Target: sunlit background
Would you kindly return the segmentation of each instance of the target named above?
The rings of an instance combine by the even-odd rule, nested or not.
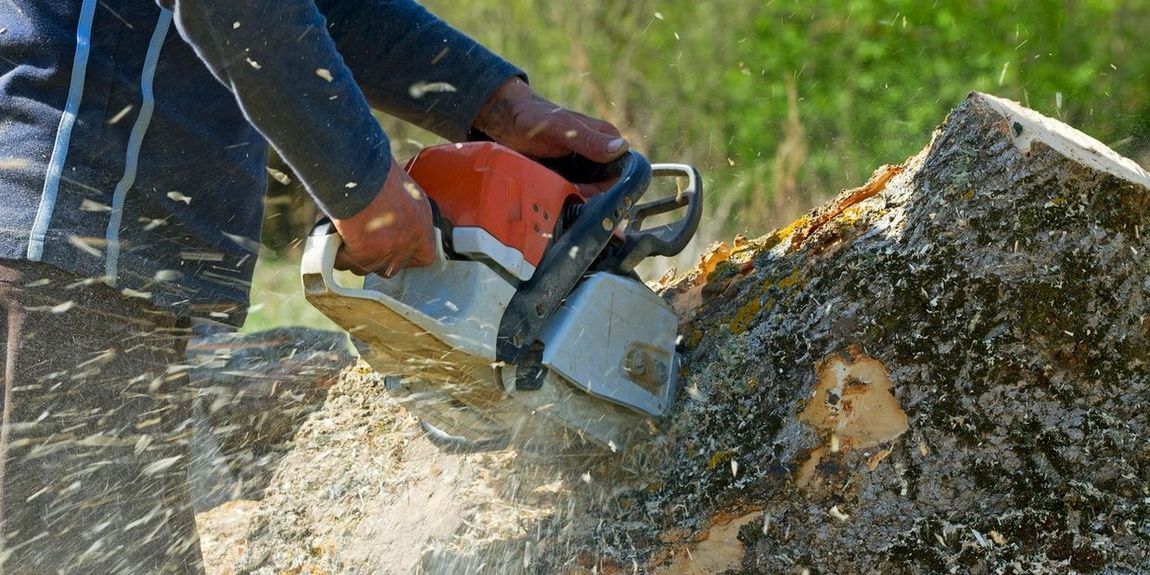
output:
[[[1150,2],[1091,0],[1040,2],[972,0],[903,1],[601,0],[558,2],[538,0],[427,0],[430,9],[525,69],[539,92],[563,104],[613,121],[651,161],[692,163],[703,172],[708,191],[708,213],[695,247],[743,234],[754,238],[786,223],[842,189],[860,185],[882,164],[899,163],[922,148],[949,110],[975,89],[1012,99],[1067,122],[1145,165],[1150,163],[1150,55],[1144,37],[1150,26]],[[255,305],[247,330],[287,324],[330,326],[299,297],[298,273],[299,243],[314,212],[297,188],[273,183],[264,235],[266,253],[255,282]],[[387,119],[383,122],[401,159],[413,155],[419,147],[437,142],[435,137]]]

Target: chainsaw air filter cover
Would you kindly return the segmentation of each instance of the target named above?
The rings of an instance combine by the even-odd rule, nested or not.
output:
[[[542,165],[507,148],[487,141],[427,148],[409,162],[406,170],[436,204],[441,218],[450,221],[452,250],[462,255],[492,261],[522,281],[529,279],[539,264],[562,219],[565,206],[584,202],[576,186]]]

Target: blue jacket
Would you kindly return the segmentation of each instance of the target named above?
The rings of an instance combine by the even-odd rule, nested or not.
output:
[[[392,164],[388,140],[370,114],[369,106],[391,113],[454,140],[463,139],[483,103],[498,86],[520,71],[408,0],[108,0],[14,0],[0,5],[0,259],[46,262],[85,277],[101,279],[132,295],[177,312],[242,325],[260,234],[268,141],[291,165],[324,211],[338,218],[353,215],[374,199]]]

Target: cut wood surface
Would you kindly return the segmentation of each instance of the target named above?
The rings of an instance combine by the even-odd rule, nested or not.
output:
[[[238,535],[227,505],[200,516],[206,535],[222,524],[242,553],[212,555],[217,572],[643,573],[918,572],[1146,572],[1150,545],[1150,414],[1150,254],[1150,174],[1082,133],[1007,101],[976,92],[953,110],[923,151],[900,166],[881,168],[868,185],[844,193],[782,231],[714,248],[696,268],[659,286],[684,317],[684,390],[666,435],[642,451],[606,458],[538,461],[510,452],[455,456],[432,448],[369,373],[348,371],[297,435],[261,503],[242,507],[247,531]]]

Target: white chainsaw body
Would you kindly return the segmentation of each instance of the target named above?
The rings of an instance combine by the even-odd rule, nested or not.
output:
[[[633,266],[647,256],[678,253],[694,233],[700,214],[701,189],[697,172],[688,166],[669,164],[650,166],[641,156],[633,155],[616,184],[559,227],[560,214],[527,200],[522,210],[515,203],[487,202],[497,229],[502,220],[523,223],[528,216],[558,227],[541,259],[499,239],[483,227],[447,225],[436,228],[438,255],[432,266],[404,269],[391,278],[368,274],[360,288],[339,285],[333,267],[342,241],[331,225],[318,225],[306,242],[301,270],[305,294],[310,303],[357,338],[363,359],[385,376],[388,391],[439,435],[474,446],[501,445],[512,439],[544,442],[543,451],[561,450],[572,441],[590,441],[614,449],[656,435],[659,421],[671,411],[678,384],[677,318],[672,308],[637,277]],[[690,184],[675,197],[642,204],[636,202],[653,175],[685,178]],[[486,152],[517,162],[516,169],[538,169],[489,145],[462,150],[476,158],[479,173],[488,169]],[[640,230],[644,218],[687,206],[689,215],[676,224],[665,224],[653,230]],[[580,253],[588,237],[604,243],[613,233],[617,243],[609,255],[602,244]],[[531,190],[505,186],[511,202],[520,201]],[[455,198],[453,206],[462,215],[470,198]],[[439,150],[438,155],[454,162],[453,149]]]
[[[484,440],[531,425],[562,426],[600,444],[621,447],[634,439],[634,434],[649,435],[654,429],[643,420],[665,416],[673,403],[678,377],[676,345],[677,317],[667,303],[635,278],[601,272],[590,275],[571,294],[543,331],[540,364],[548,370],[541,388],[529,390],[516,389],[515,366],[502,364],[496,360],[496,341],[500,320],[515,290],[494,259],[473,251],[474,260],[452,260],[440,253],[436,262],[429,267],[405,269],[390,279],[371,273],[360,288],[340,286],[335,277],[333,263],[341,243],[337,235],[308,237],[303,263],[304,288],[309,301],[364,344],[360,347],[364,360],[389,379],[389,391],[417,415],[441,430],[462,438]],[[500,245],[492,252],[501,253],[510,248]]]

